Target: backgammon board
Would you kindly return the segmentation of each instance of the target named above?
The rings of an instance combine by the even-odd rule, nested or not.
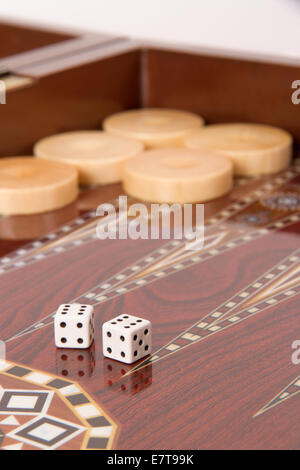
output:
[[[120,449],[300,449],[300,369],[292,360],[292,344],[299,339],[300,249],[300,161],[297,148],[300,135],[299,110],[291,101],[291,84],[299,72],[297,65],[242,58],[227,58],[194,50],[182,51],[171,46],[138,44],[125,38],[66,36],[2,24],[0,34],[7,43],[7,53],[1,49],[1,66],[6,76],[24,78],[8,92],[6,104],[0,107],[1,155],[27,154],[37,140],[53,133],[84,128],[99,128],[105,116],[119,110],[149,106],[172,107],[198,112],[210,122],[251,121],[280,126],[290,131],[295,139],[295,157],[290,168],[273,176],[238,178],[230,195],[205,204],[205,243],[190,250],[184,240],[98,240],[96,207],[102,202],[116,204],[122,189],[120,185],[83,189],[77,202],[64,209],[38,216],[5,217],[0,220],[0,280],[1,300],[0,323],[0,449]],[[131,366],[102,357],[101,324],[120,313],[128,313],[148,318],[153,324],[153,353]],[[53,316],[59,304],[75,301],[94,305],[96,314],[96,339],[89,350],[56,349],[53,338]]]

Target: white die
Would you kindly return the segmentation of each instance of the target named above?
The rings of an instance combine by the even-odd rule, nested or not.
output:
[[[93,341],[94,337],[94,311],[93,306],[74,303],[75,304],[64,304],[60,306],[55,315],[54,323],[55,339],[55,343],[58,348],[75,348],[84,349],[89,347]]]
[[[102,330],[103,338],[103,352],[104,356],[129,364],[130,364],[146,356],[151,353],[152,345],[152,326],[150,321],[137,317],[126,314],[123,314],[103,324]]]

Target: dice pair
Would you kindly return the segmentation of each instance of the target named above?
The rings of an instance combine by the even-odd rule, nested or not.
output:
[[[125,314],[117,317],[103,324],[102,332],[103,334],[103,355],[118,361],[130,364],[146,356],[151,353],[152,345],[152,327],[149,321],[142,318]],[[82,349],[89,348],[93,341],[95,333],[94,320],[94,310],[92,306],[79,304],[65,304],[60,306],[55,316],[54,324],[55,332],[55,343],[58,348],[77,348]]]

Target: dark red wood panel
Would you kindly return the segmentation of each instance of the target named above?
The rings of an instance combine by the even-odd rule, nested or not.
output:
[[[0,57],[2,58],[36,49],[42,47],[57,43],[73,38],[72,35],[47,31],[37,28],[23,27],[19,25],[8,24],[1,22],[0,25]]]
[[[164,50],[150,49],[144,53],[145,72],[147,87],[145,91],[145,106],[153,107],[160,106],[188,110],[198,113],[204,117],[207,123],[224,122],[251,122],[267,124],[281,127],[290,131],[294,136],[298,145],[300,137],[299,119],[300,115],[300,107],[292,103],[291,97],[293,90],[292,83],[299,75],[299,67],[217,57],[168,51]]]

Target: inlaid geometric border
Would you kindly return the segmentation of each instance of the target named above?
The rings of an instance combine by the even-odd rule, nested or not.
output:
[[[0,359],[0,376],[4,375],[18,379],[35,385],[39,385],[55,392],[60,398],[72,411],[80,421],[86,430],[86,434],[82,443],[81,450],[106,450],[111,449],[117,432],[117,425],[82,388],[78,383],[63,379],[47,372],[47,373],[18,364]]]
[[[0,391],[0,415],[5,414],[23,415],[27,414],[32,415],[36,415],[45,414],[49,407],[53,396],[54,392],[43,391],[39,390],[5,390],[1,395]],[[11,406],[11,400],[19,396],[19,400],[29,399],[33,400],[32,406],[21,407],[19,406]]]
[[[35,418],[12,431],[7,434],[7,437],[20,441],[26,444],[33,445],[43,450],[53,450],[61,446],[75,437],[86,431],[86,429],[82,426],[74,425],[73,423],[47,415],[36,416]],[[44,426],[54,427],[56,431],[58,427],[59,431],[57,434],[43,436],[39,429]],[[7,445],[4,449],[7,449]]]

